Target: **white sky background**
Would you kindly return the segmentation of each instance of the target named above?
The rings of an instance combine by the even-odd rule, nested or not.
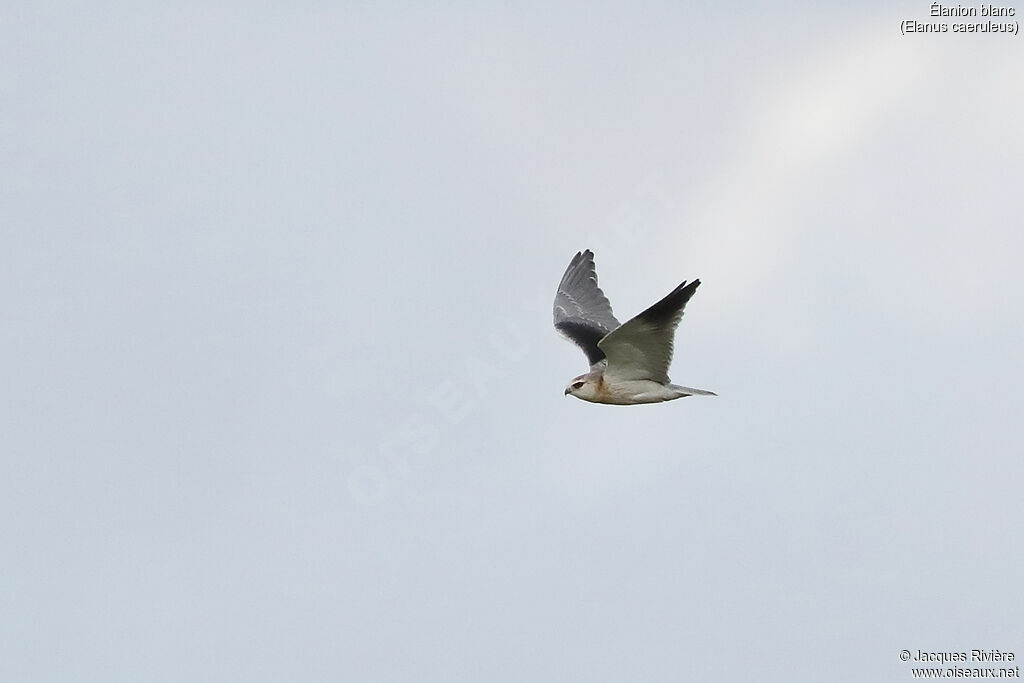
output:
[[[1021,182],[1024,177],[1024,61],[1018,36],[900,35],[901,19],[928,19],[925,2],[843,8],[786,2],[760,6],[543,4],[513,8],[238,7],[98,10],[54,4],[4,8],[0,47],[0,681],[907,681],[900,649],[1024,651],[1021,427]],[[594,248],[602,284],[621,320],[636,314],[684,279],[703,279],[679,331],[672,380],[721,394],[638,408],[594,406],[561,395],[567,380],[587,369],[583,356],[550,328],[553,290],[574,251]]]

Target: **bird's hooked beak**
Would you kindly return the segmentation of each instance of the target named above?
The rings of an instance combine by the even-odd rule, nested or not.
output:
[[[570,388],[568,387],[567,387],[564,392],[564,395],[569,395],[571,392]]]

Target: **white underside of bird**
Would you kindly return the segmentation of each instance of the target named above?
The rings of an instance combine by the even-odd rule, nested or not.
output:
[[[564,392],[589,402],[620,405],[655,403],[693,395],[717,395],[710,391],[672,384],[667,374],[673,352],[673,338],[686,305],[700,284],[699,280],[681,284],[660,301],[620,326],[612,313],[610,304],[598,286],[592,251],[579,252],[572,259],[559,285],[554,302],[554,322],[556,329],[585,352],[591,365],[590,371],[573,379]]]

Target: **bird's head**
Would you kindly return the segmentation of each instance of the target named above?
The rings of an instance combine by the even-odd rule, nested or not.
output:
[[[589,375],[582,375],[573,379],[564,391],[564,396],[572,395],[583,400],[592,401],[596,395],[597,391],[597,385],[593,378]]]

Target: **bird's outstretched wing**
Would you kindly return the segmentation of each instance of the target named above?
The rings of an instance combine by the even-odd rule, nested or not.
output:
[[[591,365],[605,359],[605,353],[599,347],[598,342],[621,325],[613,315],[610,303],[598,286],[593,254],[589,249],[575,255],[568,266],[558,287],[553,308],[554,326],[560,333],[583,349]]]
[[[664,298],[616,329],[599,342],[599,348],[607,357],[608,365],[604,375],[607,380],[614,381],[640,380],[645,379],[665,384],[669,382],[667,371],[672,360],[674,332],[682,317],[685,306],[701,283],[698,279],[689,284],[684,281]]]

